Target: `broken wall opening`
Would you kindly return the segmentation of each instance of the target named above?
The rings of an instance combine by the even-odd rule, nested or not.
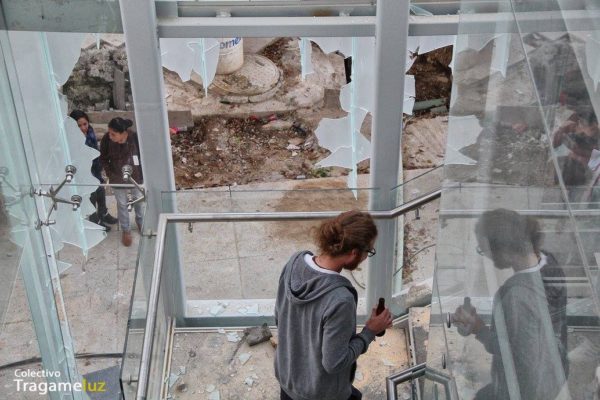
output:
[[[179,74],[164,68],[165,88],[167,106],[170,111],[190,111],[194,122],[194,127],[170,120],[173,157],[177,189],[182,189],[237,185],[253,182],[270,182],[279,180],[345,176],[351,170],[340,166],[318,166],[319,162],[332,154],[332,150],[321,146],[314,132],[323,118],[342,118],[348,114],[340,106],[340,89],[349,81],[348,58],[338,51],[325,54],[316,43],[311,42],[313,74],[302,77],[300,40],[296,38],[244,38],[246,65],[270,61],[280,76],[273,85],[273,68],[265,69],[257,65],[226,75],[217,75],[205,94],[202,77],[192,70],[190,80],[183,82]],[[99,138],[105,133],[108,120],[117,114],[105,114],[106,111],[132,110],[132,104],[124,39],[122,35],[104,35],[100,38],[90,36],[83,46],[81,56],[71,76],[62,89],[69,99],[69,109],[78,108],[88,111],[99,111],[90,115]],[[408,74],[414,74],[417,84],[416,100],[439,100],[447,107],[450,96],[451,77],[449,68],[452,52],[451,46],[416,56]],[[361,133],[368,141],[370,137],[371,116],[370,112],[362,122]],[[440,106],[430,107],[426,104],[415,116],[428,118],[432,108],[435,113],[440,113]],[[369,173],[369,159],[358,163],[357,173]],[[254,93],[255,98],[244,96],[244,92]],[[413,123],[413,117],[407,117],[406,124]],[[134,114],[122,114],[127,118]]]

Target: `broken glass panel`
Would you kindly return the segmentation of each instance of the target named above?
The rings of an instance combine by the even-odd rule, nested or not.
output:
[[[328,149],[334,151],[342,147],[350,147],[352,144],[351,137],[347,134],[351,128],[351,122],[350,115],[339,119],[323,118],[315,132],[316,135],[319,140],[319,145]],[[367,113],[365,110],[359,110],[355,120],[361,123]]]
[[[360,108],[366,111],[374,111],[374,99],[375,95],[373,81],[374,81],[375,61],[375,39],[371,37],[365,38],[352,38],[353,45],[352,50],[352,81],[343,87],[340,94],[340,100],[342,108],[346,111],[350,112],[355,108]]]
[[[185,39],[187,38],[161,38],[160,42],[162,61],[163,66],[168,69],[177,73],[183,82],[190,80],[192,70],[201,76],[205,93],[207,95],[208,88],[212,82],[216,73],[219,57],[219,44],[218,40],[209,38]]]
[[[597,30],[589,35],[586,41],[586,53],[588,73],[593,81],[593,88],[598,92],[600,81],[600,34]]]
[[[21,95],[26,92],[28,97],[46,95],[49,91],[58,94],[52,71],[46,68],[35,68],[27,63],[37,55],[37,66],[41,67],[49,59],[48,48],[41,33],[26,33],[17,37],[11,42],[12,35],[0,31],[0,45],[4,58],[0,78],[2,91],[0,113],[0,150],[4,177],[2,181],[2,202],[6,208],[11,227],[10,240],[20,248],[19,266],[44,368],[61,375],[46,379],[50,383],[81,382],[76,370],[70,331],[67,323],[58,274],[63,265],[58,265],[52,252],[62,244],[49,229],[35,230],[36,220],[46,211],[44,201],[36,196],[30,196],[31,186],[40,186],[40,176],[52,176],[50,171],[45,170],[50,164],[34,157],[39,154],[45,157],[60,148],[57,140],[47,139],[63,129],[62,118],[56,118],[56,112],[61,109],[57,99],[48,100],[46,107],[49,111],[38,115],[30,113],[39,112],[39,108],[27,109],[30,100]],[[27,136],[36,126],[31,120],[35,117],[48,117],[46,129],[39,131],[43,136],[31,138]],[[87,398],[80,392],[65,391],[48,393],[50,399],[80,399]],[[64,70],[59,66],[56,73],[64,77]],[[11,49],[17,49],[16,53],[17,63],[13,58]],[[30,76],[24,74],[30,72],[38,73]],[[37,83],[39,89],[33,92]],[[40,144],[47,145],[41,149]]]
[[[475,165],[476,161],[469,157],[461,153],[462,149],[475,143],[482,130],[479,120],[473,115],[469,116],[454,116],[452,119],[453,129],[462,134],[450,135],[448,136],[445,160],[446,165],[454,164]]]
[[[411,75],[405,75],[404,99],[403,104],[403,113],[411,115],[413,109],[416,97],[415,77]]]
[[[327,165],[343,166],[351,169],[348,178],[348,187],[357,188],[357,173],[356,166],[367,151],[367,159],[370,155],[370,143],[361,135],[360,131],[364,118],[368,112],[374,110],[374,88],[372,84],[374,67],[375,41],[373,37],[366,38],[309,38],[318,44],[325,53],[336,51],[341,53],[346,57],[352,57],[352,69],[351,82],[343,87],[340,93],[340,100],[342,108],[350,114],[346,117],[334,120],[332,119],[322,120],[317,130],[321,146],[329,149],[333,154],[324,161]],[[304,69],[307,62],[308,46],[302,44],[301,63]],[[358,155],[360,145],[362,154]]]
[[[340,102],[342,109],[348,112],[349,116],[335,120],[323,119],[317,130],[320,145],[332,151],[331,155],[322,161],[319,165],[326,166],[338,165],[353,169],[349,176],[349,181],[356,182],[356,163],[364,159],[364,151],[370,151],[370,146],[366,147],[360,131],[366,112],[374,112],[374,86],[373,84],[375,67],[375,41],[374,37],[356,38],[318,38],[314,37],[301,39],[301,61],[303,77],[312,72],[310,61],[311,48],[308,44],[310,40],[318,44],[325,53],[338,52],[347,57],[352,57],[352,79],[350,83],[343,86],[340,92]],[[454,44],[456,36],[436,36],[434,37],[409,37],[405,69],[409,70],[415,59],[415,54],[422,54],[443,47]],[[411,115],[416,96],[414,76],[405,76],[405,87],[403,112]],[[357,144],[363,146],[358,152],[354,148]],[[340,150],[347,146],[354,151]]]
[[[454,45],[456,39],[456,35],[448,35],[444,36],[420,36],[416,37],[414,36],[408,37],[407,42],[407,48],[409,52],[420,54],[424,54],[443,47]]]
[[[338,166],[346,168],[352,168],[351,161],[349,162],[352,158],[351,151],[351,147],[340,147],[327,157],[319,162],[317,165],[320,167],[325,167]],[[369,158],[370,154],[365,157],[359,157],[358,160],[361,161]],[[363,146],[364,149],[367,146]],[[368,143],[368,141],[364,140]]]
[[[302,79],[305,79],[306,76],[314,72],[312,64],[312,44],[310,40],[305,38],[301,38],[300,41],[301,63],[301,69]]]
[[[410,8],[411,15],[424,16],[431,16],[434,15],[430,12],[422,8],[412,4],[411,3]]]
[[[166,68],[177,73],[182,81],[185,82],[190,79],[192,70],[194,63],[194,58],[195,52],[190,46],[191,39],[182,39],[160,38],[160,44],[162,61],[162,65]]]
[[[341,53],[346,57],[352,56],[352,38],[348,37],[340,37],[336,38],[332,37],[311,37],[306,39],[314,42],[322,49],[325,54],[337,51]]]
[[[48,53],[51,58],[53,76],[56,83],[60,88],[68,79],[73,69],[81,54],[81,47],[87,35],[83,33],[74,33],[48,32],[46,34],[48,49]]]
[[[84,35],[67,33],[51,34],[36,32],[11,32],[9,35],[24,105],[26,124],[28,131],[24,136],[27,143],[32,148],[30,168],[35,179],[34,186],[48,190],[51,184],[55,189],[65,178],[65,166],[74,165],[77,170],[71,184],[64,185],[57,196],[69,200],[75,195],[82,196],[81,207],[74,212],[69,204],[60,204],[53,213],[51,219],[57,221],[53,228],[60,237],[60,241],[70,243],[81,248],[86,257],[89,249],[101,241],[105,236],[103,231],[92,228],[95,224],[90,224],[82,218],[94,212],[92,204],[87,200],[98,182],[92,175],[90,169],[93,159],[100,155],[97,151],[86,146],[76,122],[67,116],[67,107],[66,100],[58,91],[61,84],[65,82],[78,58]],[[52,203],[49,198],[43,198],[43,220],[49,214]]]

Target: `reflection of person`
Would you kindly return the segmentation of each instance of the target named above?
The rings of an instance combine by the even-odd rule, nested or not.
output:
[[[91,194],[90,199],[91,203],[96,207],[96,212],[89,216],[89,220],[102,226],[109,232],[111,228],[106,224],[115,224],[118,220],[109,214],[106,204],[106,198],[104,186],[99,186],[94,193]],[[89,118],[87,114],[80,110],[74,110],[70,113],[70,117],[76,121],[78,126],[85,137],[85,144],[93,149],[98,150],[98,145],[96,136],[93,128],[89,122]],[[101,184],[104,183],[101,172],[101,168],[99,156],[92,161],[91,172],[94,177],[98,179]]]
[[[340,274],[343,269],[352,271],[370,255],[374,254],[373,246],[377,235],[377,229],[370,214],[350,210],[322,223],[317,232],[316,239],[320,252],[317,256],[308,251],[300,251],[290,258],[280,277],[275,309],[275,317],[278,328],[279,340],[275,360],[275,374],[281,386],[281,399],[306,400],[335,400],[362,399],[362,393],[352,386],[357,358],[366,351],[376,334],[391,326],[392,318],[388,309],[376,316],[374,307],[363,331],[356,335],[356,315],[357,293],[349,280]]]
[[[555,132],[552,143],[554,148],[556,148],[563,144],[569,149],[569,154],[564,159],[561,165],[561,173],[566,187],[571,188],[585,185],[589,179],[589,172],[588,163],[594,150],[598,148],[598,141],[600,134],[596,117],[593,110],[581,110],[575,114]],[[570,193],[570,200],[576,200],[574,193]]]
[[[600,203],[600,151],[594,150],[591,157],[588,165],[590,168],[592,173],[592,177],[583,194],[581,201],[588,204],[590,208],[598,208],[598,203]]]
[[[564,274],[552,256],[539,251],[541,236],[538,223],[532,218],[524,217],[511,210],[500,209],[483,213],[476,226],[476,232],[479,245],[478,251],[490,258],[498,269],[513,269],[514,273],[498,290],[493,299],[491,327],[487,327],[477,314],[474,307],[458,307],[452,319],[467,334],[473,334],[492,355],[491,383],[480,390],[475,397],[476,400],[496,400],[513,399],[530,400],[569,399],[566,377],[568,373],[566,351],[566,290],[555,282],[550,283],[548,278],[564,278]]]
[[[592,176],[582,197],[581,201],[585,203],[600,203],[600,146],[598,142],[600,138],[600,130],[594,116],[592,128],[595,134],[592,142],[593,146],[587,166],[589,167]],[[598,208],[598,204],[590,204],[590,207],[594,208]]]
[[[101,139],[100,150],[101,154],[100,161],[108,177],[110,183],[115,184],[130,183],[123,181],[122,168],[125,165],[129,165],[133,168],[132,177],[138,183],[143,183],[143,178],[141,166],[138,140],[137,134],[129,130],[133,123],[129,120],[118,117],[112,119],[108,125],[108,133]],[[130,191],[135,199],[142,194],[136,189],[119,189],[115,188],[114,191],[118,209],[118,218],[122,233],[122,242],[124,246],[130,246],[132,242],[129,217],[127,206],[127,195]],[[139,231],[141,232],[143,219],[143,207],[140,201],[134,205],[135,213],[135,220]]]

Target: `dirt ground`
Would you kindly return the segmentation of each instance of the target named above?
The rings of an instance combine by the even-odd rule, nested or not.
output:
[[[357,198],[347,188],[345,181],[342,180],[330,181],[327,186],[327,191],[332,192],[332,196],[327,196],[322,184],[317,181],[312,180],[310,181],[301,181],[296,184],[293,191],[287,191],[275,208],[276,211],[323,211],[359,209],[363,210],[368,208],[369,191],[358,191]],[[319,221],[299,221],[292,225],[287,222],[273,222],[273,236],[287,237],[294,238],[294,240],[310,240],[316,232],[315,229],[319,225]]]
[[[427,53],[418,55],[407,74],[415,76],[416,101],[432,100],[442,98],[446,98],[446,106],[449,106],[450,95],[452,83],[452,71],[449,66],[452,59],[453,46],[449,46]]]
[[[333,101],[339,94],[339,89],[330,89],[323,102],[311,108],[265,116],[251,115],[244,118],[229,118],[224,115],[199,118],[191,132],[182,132],[172,136],[172,145],[177,189],[210,187],[294,179],[325,177],[347,175],[349,170],[342,168],[319,168],[314,165],[329,155],[329,151],[319,146],[314,131],[322,118],[338,118],[346,115],[339,107],[339,101]],[[452,54],[451,46],[419,56],[408,73],[416,75],[416,100],[446,98],[449,102],[451,86],[450,70],[447,66]],[[284,83],[280,90],[285,91],[299,81],[301,72],[298,63],[283,62],[289,58],[289,53],[299,49],[292,44],[293,38],[282,38],[263,49],[261,54],[274,62],[283,71]],[[358,173],[369,173],[369,160],[359,163]],[[433,117],[427,112],[422,112],[410,118],[412,124],[419,119]],[[362,129],[363,136],[370,137],[369,115]]]
[[[543,187],[554,185],[554,168],[548,156],[549,150],[547,142],[540,138],[542,128],[530,129],[522,133],[517,132],[513,129],[499,124],[485,127],[475,143],[462,149],[461,153],[477,161],[477,165],[473,166],[463,165],[449,165],[447,169],[448,179],[464,182],[473,182]],[[526,159],[528,164],[523,164]]]
[[[172,144],[176,183],[179,188],[226,186],[254,182],[264,182],[298,178],[327,176],[328,172],[314,168],[315,163],[330,153],[317,145],[313,132],[309,130],[292,113],[287,115],[273,115],[270,123],[264,118],[251,116],[247,118],[207,117],[199,120],[192,132],[186,132],[172,136]]]

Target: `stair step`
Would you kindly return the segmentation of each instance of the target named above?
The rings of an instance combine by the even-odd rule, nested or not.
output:
[[[429,330],[430,314],[430,307],[411,307],[409,311],[409,330],[411,346],[412,365],[416,365],[425,362],[427,357],[427,342]]]

